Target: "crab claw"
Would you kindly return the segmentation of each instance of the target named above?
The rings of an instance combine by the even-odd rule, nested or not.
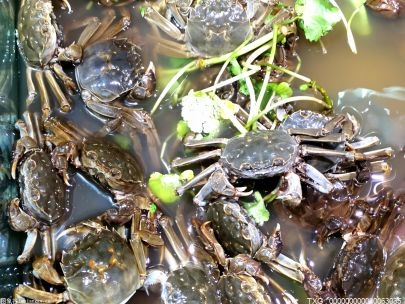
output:
[[[253,191],[245,191],[247,187],[235,187],[229,182],[225,173],[222,169],[217,169],[209,177],[207,182],[195,196],[193,201],[199,206],[205,206],[204,199],[211,194],[223,195],[224,196],[237,198],[235,197],[247,196],[251,195]]]

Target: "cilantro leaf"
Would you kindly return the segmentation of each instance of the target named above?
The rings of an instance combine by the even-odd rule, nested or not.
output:
[[[242,201],[243,206],[247,212],[249,216],[251,216],[255,222],[259,225],[263,225],[263,223],[269,220],[270,214],[266,207],[265,203],[260,193],[256,191],[255,193],[254,191],[254,201],[246,202],[247,201]]]
[[[306,38],[310,41],[317,41],[323,36],[331,30],[335,24],[341,20],[341,16],[338,8],[331,4],[329,0],[297,0],[295,4],[295,9],[297,14],[300,18],[298,22],[300,27],[303,29]]]
[[[179,174],[164,174],[157,172],[152,173],[149,178],[148,182],[148,186],[151,192],[159,199],[164,203],[174,203],[180,198],[176,190],[179,187],[184,183],[192,179],[195,176],[191,170],[187,170]]]

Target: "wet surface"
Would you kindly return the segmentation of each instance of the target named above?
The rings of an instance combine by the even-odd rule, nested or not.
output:
[[[300,40],[298,52],[302,61],[300,73],[320,83],[335,101],[336,111],[348,111],[355,114],[361,121],[363,136],[372,134],[380,136],[383,146],[392,146],[395,150],[395,156],[391,162],[393,170],[389,178],[382,180],[377,175],[372,182],[365,185],[362,191],[365,195],[374,193],[383,185],[392,187],[398,191],[405,190],[405,145],[404,125],[405,121],[405,86],[403,72],[405,68],[405,18],[394,20],[388,20],[369,12],[370,33],[364,36],[359,30],[365,31],[363,26],[358,26],[360,20],[354,19],[353,28],[359,54],[353,54],[347,45],[345,30],[341,24],[322,41],[327,52],[325,55],[320,44],[309,44]],[[285,251],[293,258],[297,259],[303,250],[308,264],[321,276],[326,276],[331,266],[330,262],[336,255],[342,241],[340,238],[331,238],[321,250],[314,241],[314,234],[312,228],[302,228],[284,214],[277,212],[277,207],[272,214],[271,220],[260,229],[271,232],[276,223],[280,223]],[[71,216],[64,225],[75,223],[83,219],[94,216],[113,206],[113,201],[111,196],[94,184],[88,181],[87,176],[77,172],[73,172],[69,197],[72,203]],[[147,38],[148,27],[140,17],[138,9],[133,5],[129,5],[137,29],[124,35],[134,34],[135,39],[143,47],[145,56],[144,63],[154,59],[158,72],[162,71],[166,58],[154,58],[153,45]],[[76,39],[78,30],[69,33],[69,25],[74,24],[86,16],[94,14],[102,14],[102,8],[93,3],[92,9],[87,11],[83,8],[91,2],[72,1],[73,14],[68,14],[64,11],[58,10],[57,16],[68,33],[66,37],[67,44]],[[91,113],[84,107],[78,95],[74,95],[72,113],[66,114],[55,111],[57,115],[79,122],[82,127],[93,131],[98,129],[104,121]],[[165,104],[154,116],[158,131],[163,141],[174,131],[178,112]],[[307,303],[307,296],[293,283],[274,275],[277,280],[286,283],[293,295],[299,299],[300,303]],[[148,296],[140,290],[129,303],[160,303],[158,296]],[[9,200],[14,194],[7,192],[1,183],[5,201]],[[152,107],[155,97],[142,105],[147,109]],[[10,232],[3,230],[6,237],[2,242],[6,242]],[[24,73],[21,73],[20,83],[25,83]],[[135,148],[131,147],[133,153],[143,154]],[[173,205],[166,210],[174,214]],[[11,116],[7,116],[6,124],[10,124]],[[17,100],[17,96],[10,96],[13,101]],[[12,52],[4,52],[13,58]],[[20,95],[22,104],[26,99]],[[9,80],[1,82],[7,86]],[[182,203],[191,203],[184,199]],[[161,79],[160,87],[164,86]],[[73,75],[73,69],[68,72]],[[14,135],[10,133],[9,139]],[[348,14],[352,11],[347,9]]]

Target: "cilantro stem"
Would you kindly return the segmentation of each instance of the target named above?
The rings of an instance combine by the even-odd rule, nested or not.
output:
[[[228,79],[215,84],[207,88],[200,90],[202,92],[208,93],[208,92],[217,90],[218,89],[224,86],[228,85],[245,78],[250,76],[260,71],[260,67],[258,66],[251,66],[253,67],[249,70],[245,72],[239,74]]]
[[[226,61],[230,58],[235,58],[248,53],[256,49],[272,40],[274,35],[273,31],[252,42],[247,44],[241,48],[236,51],[231,52],[223,55],[211,58],[205,59],[196,59],[187,64],[179,70],[167,84],[159,96],[150,112],[152,116],[158,108],[165,97],[170,90],[175,84],[177,80],[181,78],[183,74],[212,65],[222,63]]]
[[[271,70],[272,70],[271,66],[267,65],[266,68],[266,72],[257,98],[255,107],[251,106],[248,122],[249,123],[251,122],[251,118],[256,115],[260,110],[261,105],[263,101],[267,88],[267,86],[270,80]],[[267,62],[268,64],[272,64],[274,62],[275,54],[277,46],[277,39],[278,27],[275,23],[273,29],[275,34],[273,38],[269,57],[267,58]],[[257,121],[253,121],[253,123],[255,122]]]
[[[302,101],[313,101],[322,105],[326,107],[328,107],[328,103],[327,105],[323,100],[310,96],[294,96],[288,98],[282,99],[274,103],[269,102],[264,109],[257,114],[252,120],[251,122],[246,124],[245,128],[248,129],[251,127],[253,122],[256,121],[269,112],[277,108],[278,107],[291,102]]]
[[[305,76],[282,67],[272,64],[270,64],[270,66],[283,72],[296,78],[301,80],[307,84],[309,88],[313,88],[323,96],[324,102],[322,103],[326,108],[331,109],[333,106],[333,102],[331,98],[329,96],[326,90],[315,82],[315,81]]]
[[[329,0],[331,4],[337,8],[338,10],[338,12],[341,17],[343,23],[346,29],[347,34],[347,38],[348,44],[351,50],[354,54],[357,54],[357,49],[353,34],[350,27],[349,23],[348,23],[346,18],[341,9],[335,0]]]

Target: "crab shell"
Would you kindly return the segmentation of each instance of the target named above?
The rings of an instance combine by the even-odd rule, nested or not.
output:
[[[194,7],[190,9],[190,13],[185,31],[186,37],[185,39],[190,49],[196,53],[206,57],[211,57],[220,55],[232,51],[242,44],[248,37],[253,32],[245,9],[237,2],[225,0],[204,0]]]
[[[233,175],[242,178],[256,179],[274,176],[288,172],[296,161],[298,156],[299,146],[295,139],[284,130],[269,130],[265,132],[248,132],[244,137],[234,137],[230,139],[224,148],[219,162],[225,169]]]
[[[251,276],[246,274],[241,273],[239,274],[229,274],[221,276],[219,283],[221,298],[221,303],[225,304],[240,303],[244,303],[248,304],[252,303],[263,304],[269,304],[273,303],[270,297],[264,288],[256,279]]]
[[[143,66],[141,52],[139,47],[125,39],[108,39],[93,43],[85,48],[81,64],[76,67],[75,71],[77,81],[82,90],[86,90],[102,102],[110,102],[120,97],[134,88],[141,79],[145,72]]]
[[[41,223],[48,225],[53,224],[63,217],[69,211],[69,206],[66,199],[65,184],[53,166],[51,159],[49,154],[41,150],[37,150],[27,156],[21,163],[19,167],[19,179],[20,191],[23,202],[23,209]]]
[[[99,141],[95,139],[87,139],[83,141],[83,145],[81,151],[81,161],[84,169],[97,178],[103,186],[107,186],[116,191],[130,192],[134,194],[138,194],[144,191],[145,187],[143,168],[141,167],[140,162],[127,152],[123,151],[120,147],[104,141]]]
[[[208,204],[206,215],[211,224],[216,236],[226,251],[232,255],[245,254],[252,256],[256,253],[263,243],[263,235],[243,209],[236,203],[220,201],[216,201]]]
[[[125,303],[136,291],[139,288],[140,282],[139,274],[136,265],[135,257],[131,249],[125,241],[115,232],[103,228],[101,229],[94,229],[82,238],[80,235],[74,236],[79,238],[73,246],[62,254],[61,266],[67,286],[67,290],[72,301],[76,303]]]
[[[168,303],[185,304],[190,303],[213,304],[218,303],[216,295],[216,285],[210,277],[210,275],[202,268],[190,263],[171,272],[168,277],[163,286],[161,297],[163,303]]]
[[[59,30],[55,20],[52,3],[48,0],[25,0],[21,2],[18,17],[17,31],[18,37],[18,45],[25,60],[32,66],[42,68],[48,64],[55,57],[59,42]]]

